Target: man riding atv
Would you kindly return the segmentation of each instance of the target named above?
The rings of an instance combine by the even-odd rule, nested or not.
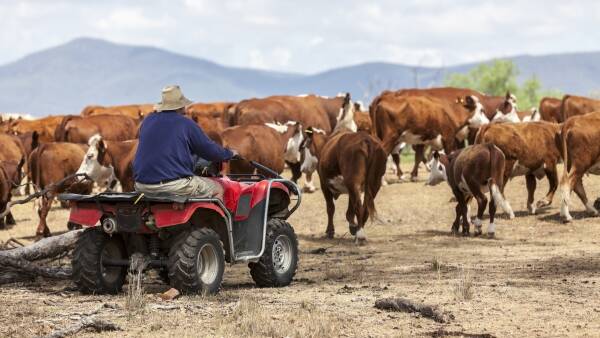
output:
[[[150,115],[143,120],[139,130],[139,143],[133,164],[135,182],[135,189],[149,196],[166,194],[183,195],[191,197],[215,197],[223,200],[223,187],[217,182],[209,178],[194,175],[194,167],[198,157],[209,161],[218,162],[228,161],[238,154],[234,151],[223,148],[206,136],[202,129],[192,120],[183,116],[185,107],[193,102],[184,96],[179,86],[166,86],[162,91],[162,101],[155,106],[156,113]]]

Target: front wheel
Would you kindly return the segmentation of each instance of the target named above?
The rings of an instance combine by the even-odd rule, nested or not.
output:
[[[267,224],[267,229],[265,241],[265,250],[258,262],[249,264],[251,275],[258,287],[280,287],[289,285],[294,277],[296,271],[298,259],[298,244],[296,236],[292,227],[288,222],[280,219],[270,219]]]
[[[171,286],[186,294],[214,294],[219,291],[223,277],[225,262],[223,250],[218,234],[210,228],[197,228],[183,234],[183,238],[172,247],[169,255],[168,270],[168,278]]]

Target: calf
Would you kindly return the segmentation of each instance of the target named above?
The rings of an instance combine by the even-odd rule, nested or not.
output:
[[[318,170],[322,191],[326,202],[328,219],[326,233],[328,238],[333,238],[335,232],[333,221],[335,210],[334,200],[338,198],[340,194],[349,194],[349,200],[346,215],[349,226],[350,233],[355,236],[356,242],[362,242],[366,240],[364,226],[369,217],[374,217],[376,213],[374,200],[381,186],[381,180],[385,172],[387,155],[377,139],[366,132],[355,132],[355,127],[353,119],[353,106],[350,101],[349,95],[347,95],[334,132],[327,137],[325,133],[315,132],[310,129],[307,135],[307,139],[302,146],[303,153],[306,148],[312,148],[318,159]],[[313,159],[303,156],[303,166],[307,166],[306,162]],[[360,198],[363,191],[364,197]]]
[[[134,181],[132,164],[134,159],[138,144],[138,140],[118,141],[107,141],[103,139],[101,135],[97,134],[90,138],[88,142],[89,147],[85,155],[77,172],[86,174],[97,184],[101,187],[108,187],[113,190],[117,179],[120,183],[123,191],[134,191]]]
[[[569,210],[570,193],[574,190],[585,206],[588,213],[594,216],[598,216],[598,211],[587,197],[582,180],[584,174],[600,175],[600,135],[598,131],[600,128],[600,112],[589,113],[589,114],[574,116],[565,121],[561,127],[560,140],[563,161],[564,163],[563,175],[560,182],[561,190],[561,205],[560,214],[564,222],[570,222],[572,219]]]
[[[77,172],[81,163],[81,159],[85,156],[88,146],[84,144],[80,144],[56,142],[57,143],[46,143],[39,146],[30,154],[28,163],[31,180],[35,184],[38,189],[43,189],[58,181]],[[60,193],[65,192],[69,192],[87,194],[91,193],[93,182],[74,178],[61,185],[53,187],[49,192],[41,197],[41,202],[38,210],[39,222],[36,233],[37,238],[50,236],[51,234],[46,222],[47,216],[55,196]]]
[[[504,184],[511,178],[525,174],[528,194],[527,203],[528,212],[535,214],[537,208],[548,206],[552,203],[553,197],[558,185],[557,163],[560,159],[560,152],[556,142],[560,128],[559,124],[547,122],[531,122],[529,123],[496,123],[483,126],[477,136],[476,143],[486,144],[491,143],[498,147],[503,153],[505,157]],[[534,204],[534,194],[536,186],[536,178],[540,179],[545,176],[549,181],[549,191],[545,197]],[[500,185],[501,191],[504,191],[504,186]]]
[[[504,198],[500,189],[503,184],[504,177],[505,159],[504,155],[500,149],[492,144],[476,144],[454,152],[447,156],[434,151],[430,175],[427,182],[428,185],[435,185],[445,180],[448,182],[457,201],[455,220],[451,228],[452,234],[457,234],[462,220],[462,235],[469,235],[469,225],[468,205],[472,197],[476,199],[478,206],[477,216],[473,221],[476,235],[480,235],[482,231],[482,217],[488,202],[486,195],[487,191],[491,192],[493,201],[489,205],[490,221],[487,232],[490,237],[494,237],[495,231],[494,219],[497,205],[499,205],[508,213],[510,218],[514,218],[514,214],[509,204]]]

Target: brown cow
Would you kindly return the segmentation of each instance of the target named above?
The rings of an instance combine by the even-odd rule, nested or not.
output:
[[[28,163],[32,182],[36,185],[38,189],[43,189],[47,187],[51,184],[59,181],[68,176],[77,172],[80,167],[81,160],[86,153],[88,146],[84,144],[80,144],[59,142],[42,144],[35,149],[30,155]],[[92,182],[88,181],[83,181],[74,178],[62,185],[54,188],[47,194],[42,196],[40,205],[38,210],[39,220],[39,224],[36,233],[37,238],[42,236],[47,237],[51,235],[50,231],[47,226],[46,218],[50,209],[55,196],[59,193],[68,192],[87,194],[91,193],[92,189]]]
[[[562,100],[561,105],[561,112],[562,122],[567,121],[568,118],[579,115],[582,115],[593,112],[600,111],[600,100],[598,100],[580,96],[569,95],[565,95]]]
[[[17,135],[25,134],[31,132],[37,132],[39,136],[38,138],[40,142],[53,142],[55,139],[55,131],[62,121],[65,116],[57,115],[55,116],[50,116],[34,120],[20,119],[16,119],[10,122],[8,128],[7,133],[11,133]]]
[[[425,96],[399,96],[388,95],[379,98],[371,113],[374,131],[381,140],[388,155],[401,143],[420,145],[429,145],[436,149],[445,149],[447,153],[457,148],[459,141],[465,140],[466,133],[459,133],[465,124],[466,116],[458,118],[454,108],[446,102],[433,97]],[[411,174],[413,180],[418,176],[418,164],[425,160],[423,151],[417,151],[415,155],[415,165]],[[401,170],[398,175],[401,177]]]
[[[291,123],[288,125],[246,125],[227,128],[221,135],[224,147],[236,150],[246,160],[252,160],[260,163],[270,168],[278,173],[282,173],[284,169],[284,159],[290,156],[289,151],[289,140],[302,133],[302,126],[298,123]],[[246,161],[237,160],[229,162],[229,172],[235,174],[247,174],[254,173],[255,169]]]
[[[464,124],[468,118],[468,114],[461,105],[465,103],[460,98],[471,95],[479,98],[487,112],[495,113],[496,108],[504,101],[503,97],[486,95],[474,90],[462,88],[442,87],[437,88],[421,89],[407,89],[395,91],[384,91],[372,101],[369,110],[373,124],[375,111],[379,102],[385,98],[407,96],[431,96],[445,102],[449,110],[457,121],[462,121]],[[411,175],[412,180],[417,178],[419,164],[425,160],[425,146],[422,144],[417,144],[412,146],[415,151],[415,163]],[[468,126],[464,125],[457,131],[457,141],[459,146],[464,145],[464,140],[468,138],[470,144],[474,142],[476,130],[469,131]],[[400,167],[400,156],[399,154],[404,147],[399,143],[391,152],[396,168],[396,172],[399,179],[403,179],[403,173]],[[373,130],[372,133],[381,139],[381,130]],[[491,119],[493,115],[488,118]]]
[[[273,96],[265,98],[244,100],[238,103],[235,107],[235,123],[239,125],[274,123],[285,124],[289,122],[298,122],[305,126],[311,126],[329,133],[333,128],[337,116],[343,103],[344,97],[329,98],[312,95],[302,95],[300,96]],[[292,179],[295,183],[302,176],[301,165],[299,162],[290,162],[290,158],[286,160],[292,172]],[[307,176],[307,182],[305,182],[304,191],[311,192],[315,190],[314,186],[310,186],[310,180]],[[304,172],[309,176],[313,173],[311,172]],[[299,146],[300,142],[294,145]],[[299,138],[304,138],[301,134]]]
[[[477,136],[476,143],[490,143],[495,145],[505,154],[504,185],[510,178],[525,175],[528,194],[527,203],[528,211],[532,214],[536,214],[536,208],[546,207],[552,203],[553,197],[558,186],[557,164],[560,159],[560,152],[557,146],[557,139],[560,128],[559,124],[542,121],[526,123],[495,123],[486,125],[481,128]],[[536,178],[540,179],[545,176],[549,181],[549,191],[545,197],[534,204],[534,194],[536,186]],[[504,186],[499,187],[504,191]]]
[[[370,116],[368,111],[362,110],[362,107],[360,103],[356,102],[355,103],[354,121],[355,121],[357,127],[357,131],[364,131],[368,133],[371,133],[372,128],[372,124]]]
[[[493,237],[495,233],[494,219],[497,205],[501,206],[508,214],[510,218],[514,218],[514,214],[509,204],[504,198],[500,188],[503,184],[504,177],[505,159],[504,155],[500,149],[492,144],[477,144],[456,151],[447,156],[436,151],[433,155],[431,170],[427,185],[435,185],[445,180],[450,186],[457,201],[455,220],[451,228],[452,234],[457,234],[462,220],[463,235],[469,235],[470,220],[468,213],[468,205],[473,196],[476,200],[478,205],[477,217],[473,220],[476,235],[480,235],[482,231],[482,218],[488,202],[486,195],[487,191],[491,191],[493,201],[489,205],[490,223],[487,230],[488,236]]]
[[[564,163],[563,175],[560,182],[561,190],[561,206],[560,215],[565,222],[570,222],[572,219],[569,210],[570,193],[574,190],[585,206],[588,213],[597,216],[599,211],[594,207],[593,202],[588,200],[582,181],[583,175],[587,173],[595,175],[600,175],[600,135],[597,130],[600,130],[600,111],[583,115],[574,116],[565,121],[561,128],[561,144],[562,156]]]
[[[315,147],[314,151],[319,159],[318,164],[318,171],[322,189],[327,208],[328,222],[326,232],[328,238],[333,238],[335,231],[333,221],[335,210],[334,200],[338,198],[340,194],[349,193],[349,201],[346,216],[351,234],[356,236],[356,241],[360,243],[366,240],[364,226],[369,217],[375,217],[376,212],[374,200],[381,186],[382,178],[385,173],[386,161],[387,156],[379,141],[370,134],[363,132],[355,132],[353,117],[353,106],[350,100],[350,96],[346,95],[342,113],[339,117],[334,132],[328,136],[323,133],[309,132],[302,148]],[[361,201],[361,192],[365,193]],[[305,157],[302,162],[310,160]]]
[[[88,142],[89,147],[84,157],[78,170],[79,173],[85,173],[95,182],[100,186],[107,186],[112,189],[116,182],[115,178],[119,181],[123,192],[134,191],[133,162],[138,144],[138,140],[119,141],[108,141],[103,139],[101,135],[97,134],[90,138]]]
[[[96,134],[100,134],[105,140],[118,141],[123,141],[137,138],[137,130],[138,128],[136,120],[126,116],[120,115],[94,115],[89,117],[71,116],[65,116],[61,123],[56,129],[55,133],[55,137],[58,142],[87,143],[90,138]]]
[[[561,106],[562,100],[557,98],[549,97],[544,97],[540,102],[539,108],[539,112],[541,116],[541,120],[547,121],[549,122],[560,123],[564,122],[562,117],[561,110]]]
[[[0,134],[0,213],[4,212],[13,194],[13,189],[20,184],[23,177],[23,166],[26,161],[26,155],[25,150],[19,138],[12,135]],[[5,224],[14,225],[15,221],[11,213],[7,213],[6,217],[0,217],[0,229],[4,228]]]
[[[97,115],[122,115],[127,116],[136,120],[141,120],[147,115],[154,111],[154,104],[133,104],[131,105],[103,106],[95,105],[87,106],[81,111],[80,115],[85,117]]]

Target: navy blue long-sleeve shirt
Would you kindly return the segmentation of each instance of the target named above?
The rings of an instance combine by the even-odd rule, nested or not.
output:
[[[192,176],[194,168],[196,155],[210,161],[225,161],[230,159],[233,155],[231,151],[223,148],[208,138],[199,126],[193,120],[173,111],[164,111],[151,114],[143,120],[139,133],[139,143],[133,164],[133,168],[135,181],[145,184],[156,184],[163,181]]]

